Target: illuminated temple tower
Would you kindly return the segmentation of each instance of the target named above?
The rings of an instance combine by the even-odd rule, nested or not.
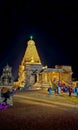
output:
[[[35,82],[39,88],[41,84],[39,84],[38,80],[39,82],[39,77],[38,72],[39,74],[42,69],[42,64],[36,48],[35,43],[32,39],[30,39],[27,44],[26,52],[25,53],[22,61],[20,66],[19,67],[19,71],[18,75],[19,75],[18,81],[20,85],[20,87],[23,87],[24,85],[24,89],[30,89],[34,88]]]
[[[24,89],[25,90],[30,89],[28,90],[40,89],[44,88],[47,89],[50,85],[52,88],[52,82],[56,81],[56,82],[60,80],[63,83],[67,84],[67,85],[71,83],[72,81],[72,70],[71,66],[67,66],[61,65],[62,66],[56,65],[55,68],[48,68],[46,65],[45,68],[42,64],[38,53],[37,50],[34,40],[32,40],[32,37],[27,43],[27,47],[23,58],[20,67],[19,65],[18,76],[18,80],[19,81],[15,82],[15,86],[23,87]]]

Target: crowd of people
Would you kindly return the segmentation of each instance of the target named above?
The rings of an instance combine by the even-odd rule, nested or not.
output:
[[[60,83],[60,81],[59,81],[56,83],[52,82],[52,87],[49,87],[48,89],[48,93],[51,95],[54,90],[54,94],[60,94],[61,92],[66,93],[70,94],[69,95],[70,97],[73,92],[74,94],[74,95],[78,97],[78,87],[72,87],[72,85],[68,85],[68,86],[64,84]]]
[[[72,94],[73,92],[75,96],[78,97],[78,87],[72,87],[71,85],[69,86],[64,85],[66,84],[62,84],[59,80],[58,82],[54,83],[56,82],[52,82],[52,86],[48,88],[48,94],[51,95],[52,95],[54,91],[54,94],[59,95],[61,95],[59,94],[63,92],[64,93],[68,93],[69,96],[73,95]],[[15,88],[11,89],[11,90],[7,87],[3,87],[1,90],[1,98],[3,98],[2,104],[0,105],[6,106],[7,104],[7,100],[10,99],[11,96],[14,96],[15,92],[16,94],[17,89]]]

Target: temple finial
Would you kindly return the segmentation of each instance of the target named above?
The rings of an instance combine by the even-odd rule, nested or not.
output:
[[[30,37],[31,41],[33,38],[32,34]]]

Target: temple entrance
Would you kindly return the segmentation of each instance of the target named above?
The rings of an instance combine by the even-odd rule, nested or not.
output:
[[[37,81],[37,77],[34,73],[34,75],[31,75],[30,78],[30,84],[32,85],[36,83]]]
[[[35,73],[35,84],[37,81],[37,75]]]

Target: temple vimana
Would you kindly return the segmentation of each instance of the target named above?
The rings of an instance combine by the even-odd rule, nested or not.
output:
[[[60,82],[65,84],[67,85],[71,84],[72,80],[72,74],[73,74],[71,66],[60,65],[56,65],[54,68],[50,68],[47,66],[43,66],[43,64],[42,63],[36,47],[36,44],[34,40],[30,39],[27,43],[27,47],[23,58],[19,67],[18,74],[18,81],[13,83],[15,87],[20,87],[24,89],[25,90],[30,90],[43,89],[47,89],[48,87],[52,87],[52,83],[55,82],[60,81]]]

